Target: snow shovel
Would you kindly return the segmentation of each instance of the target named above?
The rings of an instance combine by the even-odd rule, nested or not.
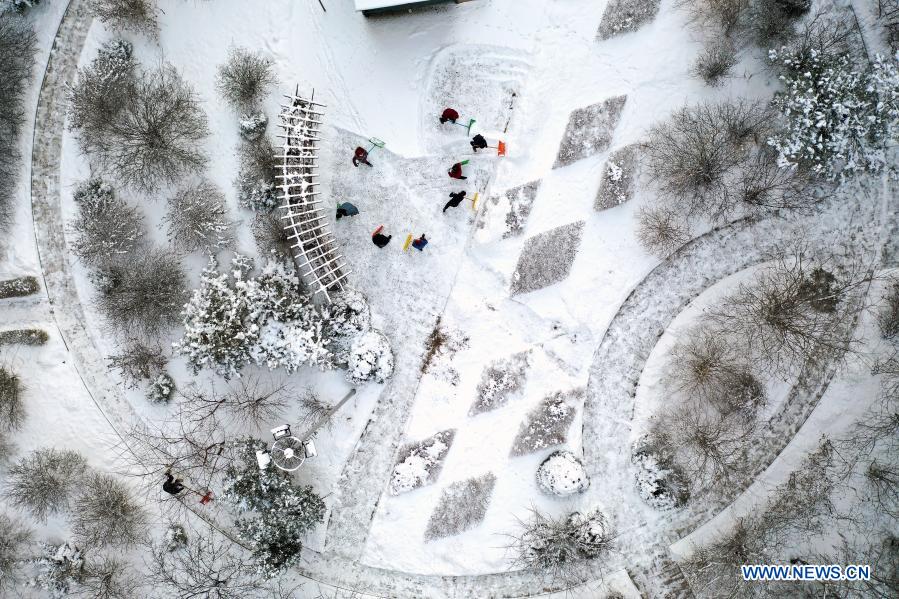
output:
[[[450,123],[467,129],[467,134],[470,135],[470,130],[471,132],[472,127],[476,121],[477,120],[473,118],[471,119],[470,119],[467,125],[460,123],[454,122]]]
[[[476,192],[473,199],[472,200],[472,210],[476,212],[477,210],[477,204],[479,197],[479,192]]]
[[[368,150],[369,154],[375,147],[379,148],[383,148],[387,143],[375,137],[372,137],[368,140],[372,145]]]

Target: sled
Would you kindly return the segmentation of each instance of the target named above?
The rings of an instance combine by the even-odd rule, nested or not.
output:
[[[213,497],[213,493],[211,490],[207,490],[200,500],[200,504],[202,505],[206,505],[212,501]]]
[[[384,229],[384,225],[380,225],[372,234],[372,238],[373,237],[379,233]]]
[[[408,234],[408,235],[404,243],[403,248],[402,248],[404,252],[407,251],[411,244],[413,238],[413,234]]]
[[[501,157],[506,155],[506,145],[504,141],[499,141],[497,146],[498,154]]]
[[[479,197],[479,192],[476,192],[472,201],[472,210],[475,211],[477,210],[477,204]]]

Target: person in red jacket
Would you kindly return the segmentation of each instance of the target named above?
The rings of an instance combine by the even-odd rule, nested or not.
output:
[[[440,122],[443,124],[450,120],[454,125],[459,117],[459,113],[455,110],[451,108],[445,108],[440,118]]]
[[[355,150],[354,156],[352,160],[354,166],[358,168],[359,162],[370,167],[374,166],[368,161],[368,151],[361,147],[357,147]]]
[[[448,172],[449,177],[456,179],[464,180],[468,178],[463,175],[462,167],[467,161],[463,162],[458,162],[452,165],[451,169]]]

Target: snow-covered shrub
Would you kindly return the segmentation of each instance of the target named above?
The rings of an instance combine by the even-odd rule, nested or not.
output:
[[[612,153],[606,164],[594,205],[595,210],[609,209],[629,201],[633,196],[636,190],[636,181],[638,173],[639,151],[639,144],[632,144],[619,149]]]
[[[205,179],[181,189],[168,200],[168,212],[163,220],[167,223],[169,239],[173,246],[183,251],[191,252],[202,249],[210,254],[229,246],[233,239],[235,223],[229,219],[224,194],[211,182]]]
[[[0,15],[1,13],[14,11],[21,14],[26,12],[30,9],[40,4],[40,0],[0,0]]]
[[[273,70],[273,62],[270,58],[259,53],[254,53],[244,48],[234,47],[229,50],[228,61],[219,67],[217,81],[218,90],[226,100],[236,108],[242,110],[248,110],[254,108],[268,87],[276,82]]]
[[[79,542],[88,547],[100,547],[108,545],[134,545],[145,539],[148,525],[148,517],[142,506],[135,500],[126,486],[118,479],[108,474],[97,472],[89,472],[80,486],[80,490],[72,503],[72,533]]]
[[[29,585],[43,589],[52,599],[62,599],[70,596],[71,591],[80,584],[84,577],[84,569],[85,561],[81,550],[72,543],[68,542],[61,545],[53,545],[41,543],[41,555],[33,560],[37,570],[36,575]]]
[[[370,330],[355,337],[349,349],[347,361],[347,379],[356,384],[371,381],[378,383],[384,383],[392,376],[394,367],[394,357],[389,341],[383,333],[375,330]]]
[[[566,450],[559,450],[549,455],[539,466],[536,473],[536,478],[538,486],[544,493],[560,497],[565,497],[589,489],[590,481],[585,468],[580,459],[571,452]]]
[[[35,329],[17,329],[4,331],[0,331],[0,346],[8,344],[14,344],[36,346],[45,344],[49,339],[47,332],[41,329]]]
[[[288,231],[284,228],[282,218],[276,213],[262,213],[255,216],[251,227],[253,236],[261,256],[273,260],[284,262],[291,262],[293,258],[290,238]]]
[[[5,431],[18,430],[25,418],[26,414],[23,401],[24,387],[18,375],[4,367],[0,365],[0,428]]]
[[[154,0],[90,0],[90,7],[99,20],[110,28],[116,30],[130,30],[145,34],[151,37],[158,36],[159,27],[157,19],[158,10]]]
[[[604,40],[620,34],[635,31],[648,22],[655,18],[661,4],[660,0],[612,0],[608,4],[602,17],[598,31],[598,38]]]
[[[187,546],[188,542],[188,537],[184,526],[178,523],[170,523],[166,530],[163,542],[163,546],[167,552],[174,552]]]
[[[506,404],[512,395],[520,391],[524,385],[529,365],[529,352],[525,351],[513,355],[506,359],[500,360],[491,364],[485,369],[477,388],[478,397],[468,412],[470,416],[493,410]]]
[[[722,84],[731,74],[738,61],[736,48],[729,39],[718,39],[706,45],[701,52],[694,65],[693,72],[696,76],[704,80],[709,86],[716,87]]]
[[[146,344],[140,340],[132,339],[121,347],[121,353],[109,357],[110,366],[119,370],[127,385],[132,388],[137,387],[141,381],[150,381],[160,375],[168,362],[160,347]]]
[[[249,141],[255,141],[262,137],[266,130],[268,122],[268,117],[263,111],[246,114],[243,114],[238,123],[240,136]]]
[[[294,271],[282,263],[268,262],[256,278],[248,278],[246,271],[236,265],[229,275],[217,273],[216,262],[212,259],[202,275],[200,288],[195,291],[183,311],[185,330],[184,338],[174,347],[187,357],[195,372],[205,367],[212,367],[225,377],[234,376],[246,363],[253,362],[273,369],[282,367],[291,373],[303,364],[329,368],[332,362],[324,319],[303,289],[302,284]],[[234,262],[239,262],[244,258],[237,256]]]
[[[628,96],[622,95],[608,98],[602,102],[581,108],[572,111],[553,168],[570,165],[577,161],[605,150],[609,147],[615,129],[620,119],[622,111]]]
[[[116,196],[111,186],[97,177],[81,183],[76,189],[74,199],[78,208],[78,214],[70,225],[73,236],[71,246],[72,250],[82,261],[92,266],[100,266],[108,263],[135,250],[142,241],[145,231],[143,216],[139,211]]]
[[[32,540],[32,532],[29,527],[17,519],[11,517],[5,513],[0,513],[0,590],[6,589],[9,593],[19,583],[19,570],[26,557],[28,548]]]
[[[235,459],[226,470],[223,499],[237,508],[240,515],[237,521],[237,527],[242,536],[249,542],[259,571],[267,577],[273,576],[298,562],[302,548],[302,538],[312,528],[324,520],[325,504],[310,486],[294,486],[289,474],[272,465],[263,471],[258,468],[255,452],[266,448],[266,444],[258,440],[248,438],[237,442],[234,447]]]
[[[764,49],[783,43],[795,34],[795,23],[798,18],[810,10],[811,0],[753,0],[750,4],[746,17],[749,34],[755,44]]]
[[[37,278],[33,276],[24,276],[0,281],[0,299],[23,297],[36,293],[40,290],[40,285]]]
[[[510,292],[514,295],[536,291],[563,280],[569,275],[573,263],[577,255],[583,233],[585,221],[577,221],[544,232],[529,238],[524,244],[513,275]]]
[[[114,40],[102,45],[96,58],[86,67],[79,70],[77,83],[71,88],[69,114],[71,128],[76,131],[82,149],[89,149],[101,143],[105,132],[112,126],[127,100],[126,95],[135,75],[136,63],[132,56],[132,47],[129,42],[122,40]]]
[[[886,293],[883,298],[883,304],[878,315],[878,323],[881,334],[885,339],[896,339],[899,335],[899,282],[893,282]]]
[[[452,359],[458,351],[468,347],[469,339],[461,330],[445,328],[441,323],[441,317],[438,318],[434,328],[426,341],[425,353],[420,370],[422,374],[428,374],[448,382],[453,385],[458,385],[460,378],[458,371],[452,366]]]
[[[489,472],[481,476],[452,483],[444,489],[438,504],[430,516],[424,535],[426,540],[441,538],[458,534],[475,526],[484,520],[496,481],[496,477],[493,473]]]
[[[174,393],[175,387],[174,379],[167,373],[161,371],[152,381],[148,387],[146,394],[147,399],[152,403],[168,403],[171,399]]]
[[[141,248],[107,266],[101,274],[107,283],[95,297],[95,303],[111,325],[117,329],[130,335],[136,335],[147,339],[154,338],[161,332],[179,323],[178,317],[186,296],[186,276],[178,258],[170,251],[147,248]]]
[[[670,206],[661,205],[659,206],[641,207],[638,213],[637,237],[641,244],[649,253],[661,257],[666,257],[678,249],[692,238],[689,223]]]
[[[8,473],[4,495],[13,506],[27,510],[36,520],[45,521],[48,515],[55,514],[68,508],[70,498],[87,468],[87,463],[81,455],[73,451],[44,448],[33,451],[11,466]]]
[[[548,396],[530,413],[522,424],[514,441],[510,455],[514,456],[532,453],[546,448],[565,443],[567,432],[577,412],[572,403],[580,398],[583,393],[579,390],[566,393],[558,392]]]
[[[452,444],[455,434],[455,429],[450,429],[436,434],[420,442],[406,447],[400,451],[400,459],[394,468],[388,488],[392,495],[398,495],[431,483],[435,480],[442,467],[442,461]]]
[[[769,51],[769,60],[777,71],[785,89],[776,95],[774,105],[782,117],[782,128],[768,139],[768,143],[778,152],[780,166],[807,170],[823,178],[834,179],[862,171],[877,172],[885,165],[884,147],[896,137],[899,120],[899,73],[895,59],[876,56],[869,67],[863,68],[840,46],[823,48],[816,42],[817,30],[811,30],[801,42]]]
[[[339,361],[346,362],[349,357],[349,350],[355,338],[371,329],[371,318],[370,309],[366,298],[362,293],[354,289],[348,289],[333,299],[330,305],[325,309],[324,314],[335,348],[335,355]]]
[[[238,200],[241,206],[254,211],[266,213],[272,211],[279,203],[276,178],[279,168],[275,150],[271,145],[267,138],[262,137],[253,141],[248,141],[242,144],[239,151],[239,169],[235,184],[238,192]]]
[[[122,86],[118,110],[97,125],[97,134],[88,134],[83,128],[79,130],[79,138],[84,150],[96,158],[101,168],[121,182],[144,192],[152,192],[162,185],[174,184],[186,174],[199,172],[206,163],[201,141],[208,133],[207,118],[200,108],[199,97],[172,65],[164,64],[155,70],[140,73]]]
[[[0,247],[9,242],[5,233],[15,213],[14,202],[17,197],[18,188],[16,184],[20,173],[19,132],[25,115],[24,106],[24,95],[26,86],[31,76],[36,45],[36,37],[30,25],[21,20],[2,14],[0,20],[0,91],[0,154],[3,158],[0,162],[0,234]]]
[[[633,462],[636,468],[635,476],[638,492],[644,501],[659,510],[665,510],[684,505],[689,498],[689,490],[682,474],[676,467],[669,463],[660,460],[659,456],[649,450],[640,450],[633,455]]]
[[[607,553],[612,546],[614,534],[600,510],[592,510],[584,514],[576,512],[556,519],[532,509],[530,520],[522,521],[522,529],[514,538],[511,548],[514,552],[515,565],[539,574],[556,584],[580,584],[593,567],[585,560],[595,559]]]

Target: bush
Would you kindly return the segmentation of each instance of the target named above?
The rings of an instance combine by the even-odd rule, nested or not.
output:
[[[720,39],[705,46],[694,66],[694,74],[704,80],[709,86],[716,87],[722,84],[731,74],[738,61],[736,48],[730,40]]]
[[[261,471],[257,464],[255,452],[267,448],[263,442],[253,439],[245,439],[235,444],[235,459],[226,471],[223,498],[236,507],[241,515],[237,522],[238,531],[250,544],[259,569],[266,577],[271,577],[298,562],[302,548],[302,538],[313,526],[324,521],[325,503],[309,486],[297,487],[293,485],[289,474],[273,466]]]
[[[104,169],[121,181],[143,191],[153,191],[162,184],[173,184],[186,174],[200,171],[207,161],[200,147],[201,141],[208,133],[206,117],[201,110],[195,93],[172,66],[164,65],[157,69],[142,75],[124,87],[121,107],[113,119],[96,135],[80,135],[86,151],[95,155]]]
[[[878,318],[878,322],[881,334],[886,339],[896,339],[899,335],[899,282],[893,282],[883,299],[884,305],[881,309]]]
[[[6,299],[10,298],[23,297],[34,294],[40,291],[40,285],[37,278],[33,276],[26,276],[13,279],[4,280],[0,281],[0,299]]]
[[[28,547],[32,541],[32,531],[20,521],[11,517],[4,513],[0,513],[0,589],[5,589],[11,592],[18,584],[19,570],[25,558]]]
[[[323,310],[323,316],[327,323],[329,334],[333,341],[333,350],[336,360],[340,363],[347,363],[349,359],[350,348],[357,337],[371,329],[371,317],[369,305],[364,295],[359,291],[352,289],[348,289],[335,297],[331,303]]]
[[[0,428],[6,431],[18,430],[25,418],[25,411],[23,400],[24,387],[18,375],[0,366]]]
[[[13,204],[20,167],[18,147],[20,128],[24,118],[24,96],[27,83],[30,79],[36,47],[36,38],[30,26],[17,19],[2,14],[0,18],[0,154],[3,158],[0,162],[0,233],[5,233],[15,213]]]
[[[605,555],[611,548],[614,536],[608,523],[603,514],[598,509],[584,514],[575,512],[558,520],[533,510],[530,520],[522,523],[522,531],[514,537],[512,548],[515,555],[514,564],[521,568],[538,572],[554,583],[574,584],[581,583],[591,569],[584,561]]]
[[[40,0],[0,0],[0,14],[13,11],[21,14],[26,12],[30,9],[40,4]]]
[[[675,251],[691,239],[689,224],[675,212],[674,208],[666,206],[656,206],[652,207],[641,207],[638,216],[637,238],[642,246],[651,254],[661,257],[666,257]]]
[[[112,187],[97,177],[81,183],[76,189],[74,199],[78,209],[78,215],[70,225],[74,238],[71,243],[72,251],[85,263],[92,266],[101,266],[106,265],[134,251],[141,243],[145,234],[143,215],[136,209],[115,196]]]
[[[72,505],[72,532],[80,542],[90,547],[100,547],[108,545],[134,545],[145,539],[148,522],[147,516],[143,509],[132,497],[126,486],[116,478],[104,473],[91,472],[86,477]]]
[[[34,346],[43,345],[50,339],[46,331],[39,329],[15,329],[17,330],[0,331],[0,346],[7,344],[16,344]]]
[[[150,346],[137,339],[133,339],[123,346],[122,353],[109,357],[110,366],[119,370],[127,385],[132,388],[137,387],[140,382],[157,378],[163,371],[168,361],[158,346]]]
[[[33,561],[38,571],[31,584],[45,590],[52,599],[61,599],[71,597],[71,591],[83,581],[85,561],[81,551],[73,544],[68,542],[61,545],[52,545],[41,543],[41,555]]]
[[[74,451],[45,448],[33,451],[10,467],[5,492],[5,496],[12,505],[29,511],[33,517],[42,522],[50,515],[55,514],[68,508],[70,499],[87,468],[86,460]]]
[[[146,394],[147,399],[152,403],[168,403],[171,399],[175,390],[175,382],[169,374],[162,372],[155,377],[148,387]]]
[[[505,359],[494,362],[485,369],[477,388],[478,397],[468,412],[470,416],[493,410],[506,404],[513,395],[519,393],[523,387],[526,379],[529,366],[529,353],[525,351],[513,355]]]
[[[280,262],[289,263],[293,260],[291,242],[287,230],[283,227],[281,217],[276,213],[264,213],[255,215],[251,228],[259,252],[263,257]]]
[[[239,170],[236,182],[239,203],[245,208],[259,212],[271,212],[279,203],[276,176],[279,168],[275,150],[266,138],[262,138],[254,141],[242,143],[239,154]]]
[[[456,433],[455,429],[449,429],[435,434],[421,441],[407,445],[401,449],[388,486],[389,492],[393,495],[398,495],[434,482],[437,478],[443,466],[443,461],[452,445]]]
[[[190,252],[202,249],[211,254],[230,245],[233,240],[234,222],[229,220],[224,195],[215,185],[205,179],[198,183],[182,188],[168,201],[168,214],[163,218],[168,226],[168,236],[171,243],[180,250]]]
[[[227,62],[219,67],[217,85],[219,91],[229,103],[237,109],[247,111],[255,107],[268,86],[272,85],[276,80],[272,70],[273,60],[259,53],[254,53],[242,48],[230,48]]]
[[[774,105],[781,117],[782,127],[767,141],[778,153],[780,166],[805,170],[826,179],[834,179],[860,172],[879,172],[886,163],[885,148],[896,135],[896,128],[899,121],[899,96],[895,91],[899,85],[899,73],[895,60],[876,56],[869,68],[861,70],[845,48],[844,35],[837,26],[813,21],[799,41],[769,52],[769,61],[779,73],[785,89],[775,96]]]
[[[690,496],[688,482],[682,471],[674,464],[667,461],[661,456],[648,447],[637,451],[632,458],[636,468],[635,475],[638,491],[642,499],[655,508],[661,510],[666,510],[685,505]]]
[[[392,376],[394,367],[394,356],[388,340],[380,331],[370,330],[357,336],[351,344],[347,361],[347,379],[356,384],[371,381],[378,383],[384,383]]]
[[[564,497],[585,491],[590,486],[590,481],[582,462],[571,451],[561,450],[553,453],[544,460],[537,469],[536,476],[537,483],[540,490],[549,495]]]
[[[158,9],[155,4],[154,0],[91,0],[91,7],[94,13],[101,22],[115,30],[130,30],[145,34],[151,37],[158,36],[159,27],[157,19]]]
[[[94,301],[111,325],[123,332],[149,339],[157,336],[160,332],[178,324],[180,311],[186,298],[186,277],[180,262],[174,254],[165,250],[145,249],[136,252],[106,268],[102,273],[107,281]]]
[[[244,114],[239,121],[239,132],[242,138],[250,142],[258,140],[262,137],[266,130],[268,122],[268,117],[262,111],[249,114]]]
[[[123,40],[115,40],[106,43],[101,47],[96,58],[86,67],[79,70],[77,83],[71,88],[69,114],[71,128],[77,132],[80,144],[83,150],[90,150],[103,143],[103,139],[109,128],[116,120],[128,99],[127,95],[129,87],[134,83],[136,63],[132,56],[132,44]]]

